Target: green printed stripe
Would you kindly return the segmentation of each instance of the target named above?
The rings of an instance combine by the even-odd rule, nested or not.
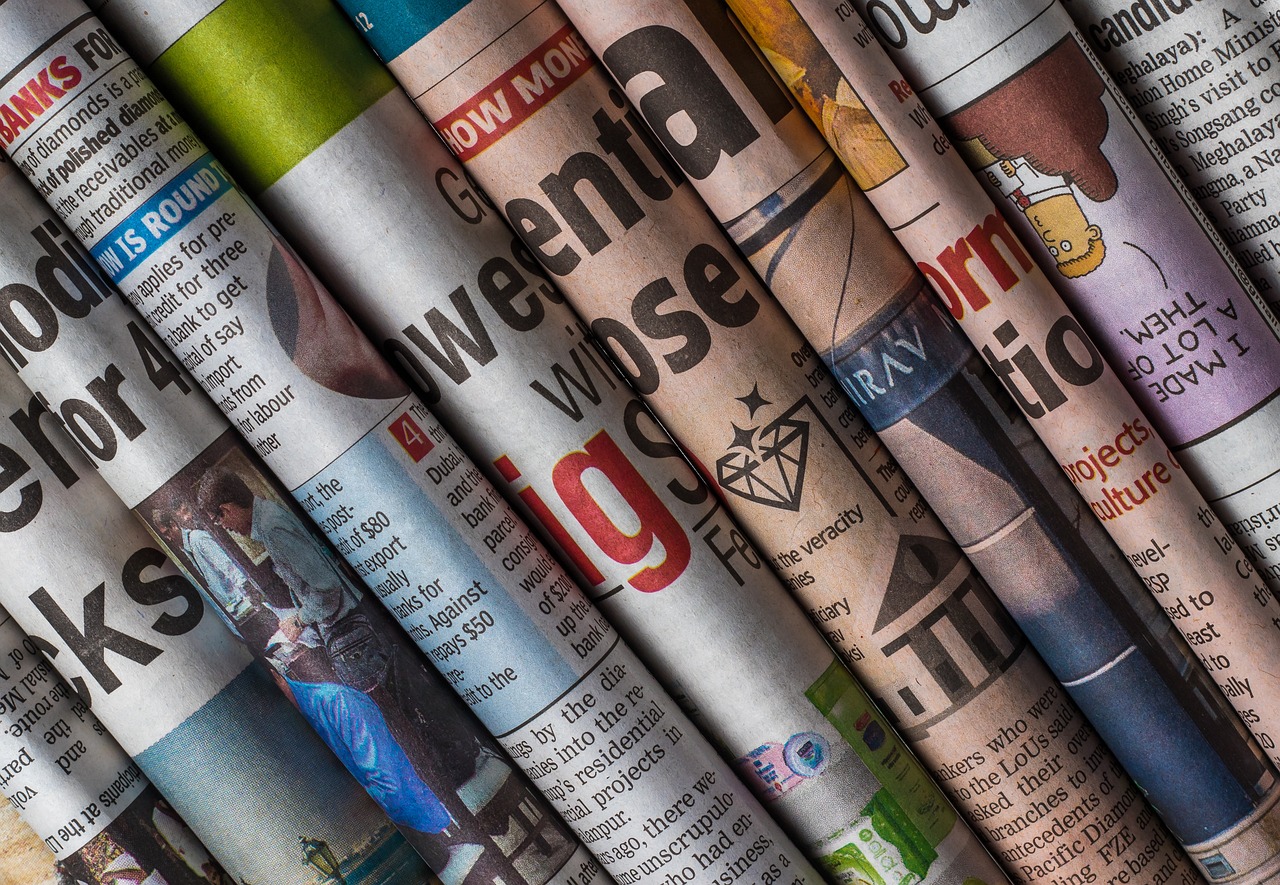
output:
[[[227,0],[162,54],[149,71],[229,170],[252,195],[262,192],[395,86],[393,80],[330,0]]]

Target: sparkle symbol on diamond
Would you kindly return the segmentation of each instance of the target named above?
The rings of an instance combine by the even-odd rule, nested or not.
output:
[[[735,424],[731,424],[734,431],[734,437],[730,447],[751,451],[755,451],[755,434],[759,427],[745,428],[740,428]]]
[[[758,410],[767,405],[772,405],[772,402],[766,399],[761,395],[758,387],[758,383],[753,383],[753,390],[748,394],[735,399],[745,405],[749,410],[750,417],[753,418]]]

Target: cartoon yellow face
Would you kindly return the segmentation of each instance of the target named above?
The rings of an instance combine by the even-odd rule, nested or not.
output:
[[[1026,215],[1056,260],[1060,273],[1069,278],[1082,276],[1096,269],[1103,261],[1105,250],[1101,228],[1089,222],[1073,194],[1057,194],[1027,206]]]

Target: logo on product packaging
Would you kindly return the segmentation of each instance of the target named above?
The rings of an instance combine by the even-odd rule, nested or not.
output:
[[[766,799],[775,799],[820,774],[826,769],[830,754],[829,743],[820,735],[813,732],[804,732],[792,736],[782,743],[768,742],[752,750],[738,759],[736,764],[739,770],[749,781],[753,780],[766,789]]]

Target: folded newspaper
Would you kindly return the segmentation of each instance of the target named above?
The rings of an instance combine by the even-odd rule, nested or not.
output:
[[[227,874],[99,721],[12,617],[0,608],[0,791],[55,856],[57,875],[88,883],[120,881],[167,881],[170,885],[231,884]],[[13,372],[6,367],[0,388],[11,407],[21,386]]]

